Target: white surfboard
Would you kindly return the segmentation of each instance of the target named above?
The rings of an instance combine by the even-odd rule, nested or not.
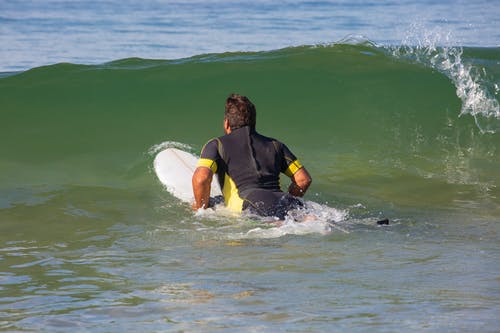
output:
[[[166,186],[167,190],[173,195],[184,202],[191,203],[194,201],[194,197],[192,189],[192,176],[197,164],[198,157],[189,153],[176,148],[168,148],[158,153],[154,160],[154,168],[157,175],[162,184]],[[214,176],[212,181],[211,190],[211,196],[213,197],[221,194],[220,188],[215,176]]]

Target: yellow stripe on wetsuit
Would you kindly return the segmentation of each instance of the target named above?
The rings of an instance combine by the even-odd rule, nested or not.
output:
[[[299,169],[303,167],[301,163],[297,160],[296,160],[292,162],[284,172],[287,176],[292,177]]]
[[[205,158],[201,158],[198,160],[197,167],[199,167],[201,166],[210,168],[213,173],[215,174],[217,170],[217,163],[214,161],[210,159]]]

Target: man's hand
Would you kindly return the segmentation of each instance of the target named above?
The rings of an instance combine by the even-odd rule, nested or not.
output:
[[[305,193],[310,185],[312,181],[312,179],[305,167],[303,167],[300,169],[291,177],[292,181],[288,189],[288,193],[289,193],[294,196],[299,197],[303,197]]]
[[[201,208],[208,208],[209,204],[211,184],[213,173],[211,169],[207,167],[200,166],[194,171],[192,179],[192,184],[195,201],[192,205],[193,210],[197,210]]]

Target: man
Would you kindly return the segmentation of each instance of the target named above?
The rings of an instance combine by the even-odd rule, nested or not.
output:
[[[256,119],[256,112],[254,104],[246,97],[236,94],[232,94],[227,98],[225,106],[224,127],[225,135],[209,141],[203,148],[198,164],[192,178],[192,183],[195,200],[193,204],[193,209],[208,208],[210,200],[210,187],[213,175],[217,175],[221,188],[226,206],[233,211],[247,210],[253,213],[263,216],[272,216],[283,220],[288,210],[302,206],[302,202],[296,197],[302,197],[310,185],[312,180],[308,172],[286,146],[277,140],[261,135],[255,131]],[[282,192],[280,188],[279,177],[281,171],[292,179],[287,193]]]

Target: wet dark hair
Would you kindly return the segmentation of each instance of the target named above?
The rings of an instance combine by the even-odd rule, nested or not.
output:
[[[225,108],[225,112],[224,117],[228,120],[231,130],[235,130],[242,127],[246,126],[250,126],[251,129],[255,129],[256,121],[256,110],[254,104],[245,96],[232,93],[226,100]]]

